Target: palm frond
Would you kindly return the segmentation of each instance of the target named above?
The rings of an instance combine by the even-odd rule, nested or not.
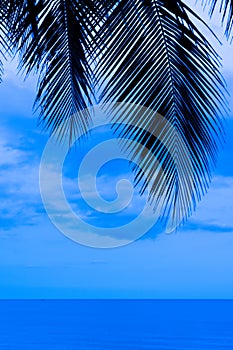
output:
[[[34,71],[39,72],[38,92],[35,105],[41,107],[40,121],[48,128],[53,131],[63,122],[64,126],[67,120],[67,128],[70,127],[69,120],[73,120],[72,115],[88,107],[92,102],[94,94],[93,85],[93,75],[91,67],[87,59],[93,55],[92,46],[93,36],[96,30],[98,14],[101,10],[90,0],[83,1],[67,0],[17,0],[18,2],[15,25],[12,29],[11,40],[16,51],[20,53],[20,68],[25,70],[26,75]],[[87,114],[86,113],[82,120],[78,120],[75,127],[81,130],[86,128],[89,122]]]
[[[226,29],[225,33],[228,38],[232,32],[233,20],[233,0],[206,0],[206,4],[210,5],[210,14],[212,15],[214,11],[215,10],[219,10],[222,15],[222,20],[223,22],[226,18]]]
[[[219,57],[198,28],[191,22],[189,14],[201,19],[181,0],[47,0],[1,0],[0,15],[3,20],[0,25],[1,42],[8,35],[11,46],[20,57],[20,68],[25,71],[26,76],[32,72],[39,72],[38,91],[35,106],[41,108],[40,122],[52,131],[59,130],[61,134],[69,132],[71,139],[74,134],[86,132],[91,119],[88,113],[79,114],[78,121],[74,115],[92,104],[98,86],[101,103],[122,102],[111,109],[111,116],[119,136],[125,139],[124,146],[130,153],[131,160],[136,162],[142,168],[134,167],[136,184],[143,180],[141,194],[150,184],[150,199],[155,207],[162,206],[166,217],[172,217],[173,222],[178,222],[189,215],[208,188],[212,169],[215,164],[219,142],[219,136],[223,134],[223,127],[220,119],[225,103],[223,94],[224,84],[219,73]],[[227,28],[228,36],[232,27],[232,0],[220,0],[223,19],[229,14]],[[209,0],[212,12],[217,5],[217,0]],[[187,154],[192,163],[186,162]],[[192,178],[188,178],[191,170]]]
[[[9,22],[9,1],[5,0],[2,0],[0,4],[0,83],[2,79],[3,69],[3,64],[1,59],[6,57],[5,56],[6,52],[10,51],[9,50],[8,39],[7,40],[8,34],[10,20]]]
[[[205,38],[190,20],[188,14],[193,13],[182,1],[168,0],[142,0],[130,1],[122,0],[113,8],[98,34],[105,43],[105,49],[97,67],[96,74],[98,81],[102,88],[101,100],[104,104],[112,101],[128,103],[128,107],[117,105],[111,111],[113,120],[117,123],[127,124],[120,131],[119,135],[126,138],[126,144],[131,153],[132,160],[139,164],[142,170],[136,170],[136,182],[145,172],[146,178],[143,187],[143,191],[147,183],[151,182],[150,197],[156,208],[161,202],[165,212],[176,221],[186,218],[192,211],[207,189],[211,176],[211,171],[216,161],[218,145],[218,136],[223,133],[223,128],[220,118],[225,103],[222,91],[224,87],[219,71],[219,61],[216,53]],[[181,138],[191,157],[193,172],[193,181],[191,185],[183,161],[183,155],[180,146]],[[156,120],[156,112],[163,116],[175,132],[171,133],[171,129],[164,125],[162,133],[163,146],[154,135],[161,126],[161,120]],[[164,171],[154,176],[158,170],[154,157],[160,153],[160,165]],[[138,105],[147,107],[155,113],[138,113]],[[140,152],[142,144],[153,152],[146,155]],[[167,146],[172,145],[175,156],[172,162]],[[138,142],[138,148],[130,145],[132,139]]]

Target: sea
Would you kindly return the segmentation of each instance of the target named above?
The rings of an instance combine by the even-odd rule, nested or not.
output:
[[[36,350],[59,350],[126,350],[153,349],[164,350],[173,349],[187,350],[191,349],[200,350],[208,349],[215,350],[226,349],[233,350],[233,301],[227,300],[0,300],[0,350],[9,349]]]

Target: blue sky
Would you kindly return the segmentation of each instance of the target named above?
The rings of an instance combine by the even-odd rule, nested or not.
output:
[[[233,163],[232,159],[233,145],[233,112],[227,118],[225,149],[220,151],[218,165],[209,191],[187,223],[174,234],[166,235],[157,225],[143,238],[127,246],[107,250],[84,247],[68,239],[57,230],[50,221],[43,206],[39,189],[39,167],[42,153],[49,136],[42,133],[32,109],[35,93],[35,77],[30,78],[25,82],[16,73],[15,62],[6,64],[4,80],[0,87],[0,131],[1,135],[0,146],[0,298],[61,298],[65,297],[77,298],[119,298],[233,298]],[[77,172],[79,158],[92,143],[72,153],[68,159],[64,182],[65,192],[71,204],[85,219],[100,224],[104,219],[104,225],[116,225],[136,216],[143,205],[136,192],[131,206],[120,215],[113,214],[107,219],[93,214],[81,200],[76,188],[75,176]],[[127,163],[123,161],[116,161],[103,168],[98,179],[98,187],[105,199],[112,199],[115,195],[115,182],[123,176],[132,179]],[[233,94],[233,70],[232,66],[233,48],[223,38],[224,46],[215,44],[223,58],[223,74],[228,85],[229,92]],[[212,28],[222,37],[222,30],[218,28],[216,18],[212,22]],[[93,144],[102,138],[101,129],[94,136]],[[229,107],[233,110],[232,96],[229,96]]]

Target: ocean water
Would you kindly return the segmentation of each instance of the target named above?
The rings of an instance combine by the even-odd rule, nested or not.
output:
[[[215,350],[226,349],[233,350],[233,301],[200,301],[182,300],[178,301],[140,300],[88,300],[84,301],[78,300],[16,300],[14,301],[0,301],[0,349],[45,350],[74,350],[100,349],[104,350],[153,349],[164,350],[172,349],[176,350],[181,349],[187,350],[192,349],[198,350],[207,349]]]

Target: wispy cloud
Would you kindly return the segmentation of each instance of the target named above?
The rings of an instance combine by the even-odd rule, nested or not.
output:
[[[37,215],[37,211],[40,206],[40,199],[38,185],[38,160],[35,154],[31,151],[26,151],[21,148],[20,141],[17,136],[1,130],[2,138],[0,142],[0,183],[1,199],[0,203],[1,227],[7,229],[11,226],[28,223],[29,224],[33,223]]]
[[[188,222],[186,228],[189,229],[202,229],[202,230],[222,233],[223,232],[233,232],[233,220],[232,216],[233,210],[233,177],[227,176],[216,176],[214,178],[209,191],[198,206],[196,212]]]

